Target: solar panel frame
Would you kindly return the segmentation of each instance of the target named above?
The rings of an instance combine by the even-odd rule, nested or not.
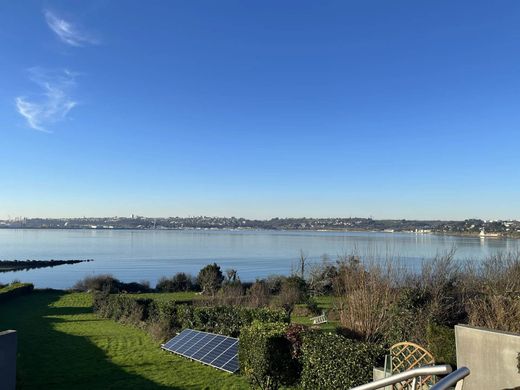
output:
[[[186,329],[161,346],[162,349],[204,364],[233,374],[239,370],[238,351],[239,339],[227,336],[202,331]]]
[[[187,335],[191,333],[191,329],[188,329],[184,330],[176,336],[170,340],[166,343],[161,346],[165,349],[167,349],[172,348],[175,344],[184,339]]]

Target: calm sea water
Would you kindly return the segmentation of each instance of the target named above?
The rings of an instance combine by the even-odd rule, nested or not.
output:
[[[338,255],[355,252],[360,255],[378,258],[392,257],[406,266],[419,268],[423,260],[456,248],[456,258],[478,260],[496,252],[520,250],[520,240],[504,239],[487,239],[430,235],[419,235],[403,233],[343,232],[218,231],[190,230],[165,231],[161,230],[14,230],[0,229],[0,259],[7,260],[38,259],[94,259],[94,262],[17,272],[0,273],[0,282],[9,282],[15,279],[33,283],[38,287],[67,288],[86,275],[109,273],[124,281],[148,280],[153,286],[158,278],[182,271],[196,275],[199,269],[210,262],[216,261],[223,269],[236,268],[242,280],[249,281],[275,273],[288,274],[298,258],[301,249],[308,254],[309,261],[320,261],[322,254],[327,254],[333,261]]]

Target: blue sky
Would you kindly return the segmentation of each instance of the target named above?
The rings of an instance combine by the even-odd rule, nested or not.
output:
[[[520,218],[520,3],[516,1],[230,1],[92,1],[5,1],[0,4],[0,183],[0,219],[8,216],[195,215],[228,215],[265,218],[276,216],[371,216],[378,218]]]

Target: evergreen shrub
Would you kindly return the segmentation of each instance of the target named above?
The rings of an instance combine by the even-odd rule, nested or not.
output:
[[[302,355],[302,364],[301,385],[302,389],[344,389],[370,382],[372,378],[372,369],[384,356],[385,350],[381,345],[367,342],[355,341],[336,334],[329,334],[318,332],[309,332],[303,336]]]
[[[265,390],[274,390],[279,389],[281,385],[290,385],[295,383],[298,377],[298,361],[291,356],[291,343],[286,336],[288,325],[282,322],[268,323],[263,323],[256,321],[241,330],[239,350],[239,355],[241,371],[248,379],[253,388]]]
[[[136,298],[130,295],[97,293],[94,296],[94,311],[102,317],[149,328],[156,337],[162,339],[173,336],[177,331],[187,328],[222,334],[234,337],[238,336],[242,327],[249,325],[254,321],[265,322],[280,322],[289,323],[290,319],[287,313],[283,309],[267,308],[251,308],[235,306],[195,306],[173,301],[163,302],[150,299]]]
[[[451,327],[430,323],[427,327],[427,342],[428,346],[427,348],[433,355],[437,364],[449,364],[453,367],[456,367],[456,355],[455,332],[453,328]]]

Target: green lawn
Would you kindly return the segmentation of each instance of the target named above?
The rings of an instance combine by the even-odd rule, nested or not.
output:
[[[334,297],[330,296],[320,296],[314,298],[318,305],[320,309],[326,312],[333,308],[334,302],[333,303]],[[299,316],[291,315],[291,322],[306,325],[312,325],[312,321],[309,319],[314,316]],[[318,326],[321,330],[335,332],[336,327],[340,325],[338,321],[331,321],[330,318],[327,323],[319,325]]]
[[[56,291],[36,291],[31,294],[15,298],[0,304],[0,329],[16,329],[18,333],[18,385],[20,389],[207,389],[249,389],[244,377],[225,373],[204,365],[182,358],[161,350],[157,342],[153,341],[146,333],[136,328],[96,317],[91,311],[91,297],[84,293],[68,293]]]

